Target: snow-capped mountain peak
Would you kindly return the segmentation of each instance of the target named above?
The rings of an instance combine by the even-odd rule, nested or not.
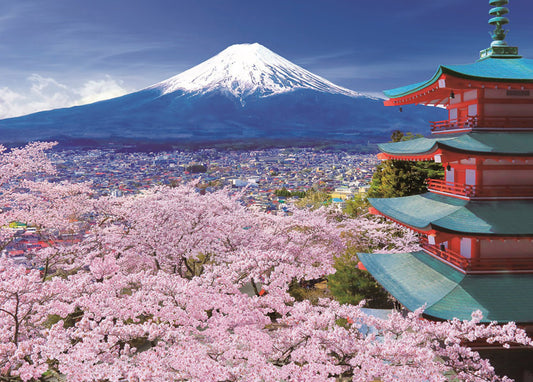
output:
[[[150,88],[160,89],[163,94],[181,91],[196,94],[202,94],[214,91],[221,91],[234,96],[242,101],[246,96],[254,94],[263,97],[289,92],[299,89],[310,89],[322,92],[345,95],[352,97],[362,96],[362,94],[339,86],[296,65],[259,44],[239,44],[230,46],[215,56],[196,66],[169,79],[154,85]]]
[[[162,143],[180,147],[259,147],[306,145],[348,143],[352,149],[358,145],[377,140],[382,142],[396,129],[420,132],[427,128],[424,121],[444,119],[447,111],[436,108],[425,108],[427,112],[411,111],[399,114],[394,108],[385,108],[382,101],[338,86],[290,62],[258,44],[232,45],[213,58],[179,75],[145,89],[116,98],[76,107],[52,110],[0,121],[0,143],[19,143],[22,139],[30,141],[57,140],[70,144],[77,142],[96,142],[107,146],[111,143],[130,144],[135,141],[149,148],[152,143]]]

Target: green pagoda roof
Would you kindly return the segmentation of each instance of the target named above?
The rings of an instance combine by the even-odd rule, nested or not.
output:
[[[465,200],[432,193],[396,198],[370,198],[369,202],[382,214],[406,225],[422,231],[428,231],[432,229],[443,231],[475,235],[524,236],[533,234],[533,200],[501,200],[487,201]]]
[[[380,150],[386,153],[396,155],[407,154],[411,154],[415,155],[433,152],[438,148],[442,148],[449,149],[453,151],[460,151],[472,153],[476,153],[508,155],[533,155],[533,132],[482,132],[472,132],[459,135],[443,135],[442,137],[430,138],[421,138],[405,141],[380,144],[378,146]]]
[[[431,79],[427,81],[393,89],[384,91],[385,95],[390,98],[397,98],[402,97],[423,89],[431,85],[437,81],[442,74],[449,74],[457,77],[475,80],[502,82],[533,82],[533,60],[521,58],[487,58],[476,62],[472,64],[440,66],[437,71]]]
[[[473,311],[480,310],[483,314],[483,322],[497,321],[502,323],[512,321],[520,323],[533,323],[533,305],[530,300],[533,293],[533,274],[464,274],[423,252],[424,251],[395,254],[358,254],[360,260],[376,280],[404,306],[412,311],[425,305],[425,314],[439,319],[456,319],[469,320]]]

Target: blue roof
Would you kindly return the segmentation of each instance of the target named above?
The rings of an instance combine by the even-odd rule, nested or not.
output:
[[[462,77],[471,78],[487,79],[497,81],[516,81],[533,82],[533,60],[521,58],[517,59],[495,58],[487,58],[489,59],[480,60],[472,64],[462,65],[455,65],[443,66],[443,72],[448,73],[455,74]]]
[[[430,153],[439,148],[451,149],[453,151],[458,151],[472,153],[512,155],[533,155],[533,133],[529,132],[472,132],[467,134],[453,135],[447,134],[433,138],[421,138],[405,141],[385,143],[378,145],[379,149],[386,153],[396,155],[416,155]]]
[[[385,95],[390,98],[397,98],[402,97],[422,89],[434,83],[444,73],[453,75],[463,78],[469,78],[475,80],[482,80],[502,82],[533,82],[533,60],[521,58],[488,58],[476,62],[472,64],[440,66],[437,71],[430,80],[406,86],[383,91]]]
[[[467,320],[471,318],[471,313],[476,310],[483,312],[484,322],[495,320],[502,323],[512,321],[523,323],[533,322],[533,304],[531,304],[531,295],[533,291],[533,274],[464,274],[444,263],[434,258],[422,251],[415,252],[392,254],[358,254],[359,259],[376,280],[403,305],[408,309],[412,311],[425,305],[425,314],[440,319],[450,319],[455,318]]]
[[[428,192],[424,194],[395,198],[368,198],[369,202],[382,214],[411,227],[424,231],[432,229],[476,235],[517,236],[531,236],[533,232],[533,200],[500,200],[488,201],[464,200]]]

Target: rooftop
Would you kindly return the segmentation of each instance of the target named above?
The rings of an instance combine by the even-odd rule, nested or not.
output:
[[[473,153],[503,155],[533,155],[533,132],[472,132],[459,135],[442,135],[435,138],[421,138],[405,141],[380,144],[378,146],[380,150],[388,154],[397,155],[419,155],[433,152],[440,148],[447,149],[453,151]]]
[[[432,78],[426,81],[394,89],[383,91],[388,98],[398,98],[405,97],[423,90],[430,92],[449,87],[446,80],[448,76],[483,82],[511,82],[529,83],[533,82],[533,60],[523,59],[518,53],[518,48],[509,46],[505,40],[508,31],[502,27],[510,22],[506,16],[509,11],[507,7],[500,6],[508,4],[508,0],[491,0],[488,5],[493,6],[488,13],[492,16],[487,22],[495,28],[491,35],[493,41],[488,48],[481,51],[479,60],[475,63],[463,65],[452,65],[440,66]],[[389,106],[394,103],[386,102]],[[428,103],[439,104],[434,101]],[[433,85],[438,82],[437,86]]]
[[[533,289],[533,274],[501,274],[481,275],[463,274],[447,264],[433,258],[423,251],[393,254],[358,254],[359,258],[367,269],[379,283],[403,305],[411,311],[425,305],[425,314],[438,319],[456,319],[469,320],[473,311],[479,310],[484,314],[483,322],[496,321],[503,323],[511,321],[522,323],[528,323],[533,322],[533,305],[530,300]]]
[[[425,232],[434,229],[441,231],[461,233],[467,235],[485,235],[519,237],[517,236],[533,236],[533,200],[465,200],[433,193],[424,194],[397,198],[369,199],[371,205],[382,214],[392,219],[415,229]]]
[[[436,83],[444,75],[450,75],[459,78],[490,82],[508,82],[533,83],[533,60],[521,58],[488,58],[471,64],[440,66],[432,78],[426,81],[384,91],[385,95],[390,98],[397,98],[404,97],[429,87]]]

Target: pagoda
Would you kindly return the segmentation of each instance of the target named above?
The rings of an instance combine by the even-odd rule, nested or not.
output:
[[[480,59],[471,64],[440,66],[432,78],[427,81],[387,91],[386,107],[418,104],[442,107],[448,109],[448,119],[431,123],[431,137],[379,145],[381,159],[413,161],[434,160],[445,168],[444,180],[428,180],[428,193],[400,198],[369,199],[372,211],[419,233],[421,250],[407,253],[389,254],[359,254],[359,260],[375,279],[407,309],[412,310],[425,306],[425,317],[433,320],[470,319],[473,311],[481,310],[485,321],[516,322],[531,334],[533,327],[533,60],[522,58],[518,53],[518,48],[506,45],[503,26],[508,23],[508,0],[490,0],[490,24],[494,26],[491,46],[480,53]]]

